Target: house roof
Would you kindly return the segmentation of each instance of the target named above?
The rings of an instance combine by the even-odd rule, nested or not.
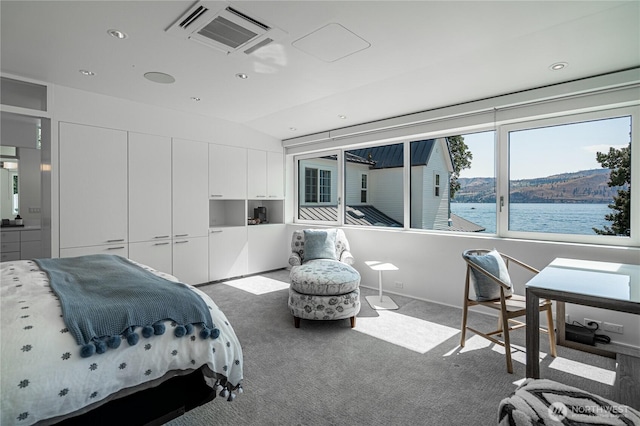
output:
[[[396,144],[355,149],[355,150],[346,151],[346,161],[367,164],[371,164],[371,169],[378,169],[402,167],[404,162],[403,143]],[[427,165],[434,148],[440,139],[426,139],[428,140],[415,141],[411,142],[410,147],[411,151],[410,155],[411,161],[411,166]],[[448,144],[443,142],[449,154]]]
[[[397,144],[362,148],[348,151],[348,153],[356,158],[366,159],[373,163],[371,169],[378,169],[402,167],[404,162],[403,147],[403,143]],[[411,166],[425,165],[427,164],[435,143],[434,139],[411,142]]]
[[[456,215],[452,213],[450,216],[451,220],[451,224],[447,230],[453,231],[466,232],[482,232],[486,230],[486,228],[476,224],[468,220]]]
[[[402,224],[386,215],[376,208],[370,205],[352,207],[347,205],[346,209],[345,222],[346,225],[377,226],[402,227]],[[299,218],[306,220],[335,221],[336,219],[337,206],[301,206],[299,212]],[[458,216],[454,214],[451,214],[452,223],[446,230],[462,232],[483,232],[485,228]]]
[[[353,207],[347,206],[347,213],[345,216],[345,224],[350,225],[379,226],[402,227],[403,225],[383,213],[371,205]],[[299,219],[311,220],[336,221],[337,206],[332,206],[301,206],[299,210]]]

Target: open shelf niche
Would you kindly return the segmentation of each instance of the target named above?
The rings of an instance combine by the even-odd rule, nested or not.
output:
[[[267,224],[284,224],[284,201],[280,199],[281,200],[248,200],[247,217],[254,217],[254,209],[260,207],[266,207],[267,213]]]
[[[211,227],[220,227],[243,226],[247,226],[246,204],[246,200],[209,200],[209,214],[210,218],[209,225]]]

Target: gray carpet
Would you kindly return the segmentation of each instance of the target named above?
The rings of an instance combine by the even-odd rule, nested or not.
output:
[[[301,321],[300,329],[295,329],[287,307],[288,291],[283,284],[281,289],[256,295],[255,289],[288,282],[288,270],[282,270],[233,281],[202,286],[224,312],[234,327],[244,351],[244,393],[232,402],[218,398],[168,423],[169,426],[210,425],[496,425],[499,402],[513,392],[518,381],[525,377],[524,352],[515,350],[514,355],[514,374],[507,374],[504,353],[486,340],[468,333],[465,349],[459,348],[461,309],[391,295],[400,308],[394,311],[374,311],[363,297],[378,292],[362,287],[362,306],[355,329],[351,329],[348,320],[332,321]],[[606,398],[613,397],[612,379],[615,360],[560,347],[556,360],[547,355],[541,362],[541,376],[597,393]],[[496,318],[471,312],[469,322],[478,328],[495,326]],[[524,347],[524,329],[511,332],[514,344]],[[541,352],[549,353],[546,335],[542,335]]]

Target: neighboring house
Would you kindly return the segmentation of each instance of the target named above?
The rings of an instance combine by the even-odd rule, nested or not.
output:
[[[403,193],[396,188],[402,188],[404,155],[403,144],[394,144],[346,151],[345,189],[346,203],[345,223],[360,225],[393,226],[402,226],[404,218]],[[452,223],[449,206],[449,178],[454,169],[446,138],[440,138],[411,142],[411,227],[421,229],[450,230]],[[337,167],[336,156],[326,156],[301,162],[299,179],[300,214],[300,219],[337,220]],[[469,230],[477,231],[483,229],[470,223]],[[455,226],[464,230],[466,226]],[[456,220],[456,225],[462,223]]]

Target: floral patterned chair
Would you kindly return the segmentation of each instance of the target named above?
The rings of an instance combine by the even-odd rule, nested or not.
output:
[[[360,310],[360,274],[351,266],[354,262],[345,233],[340,229],[316,230],[309,229],[294,231],[291,244],[292,251],[288,260],[291,267],[288,306],[294,318],[294,327],[299,328],[301,318],[309,320],[333,320],[351,318],[351,328],[355,327],[355,318]]]

